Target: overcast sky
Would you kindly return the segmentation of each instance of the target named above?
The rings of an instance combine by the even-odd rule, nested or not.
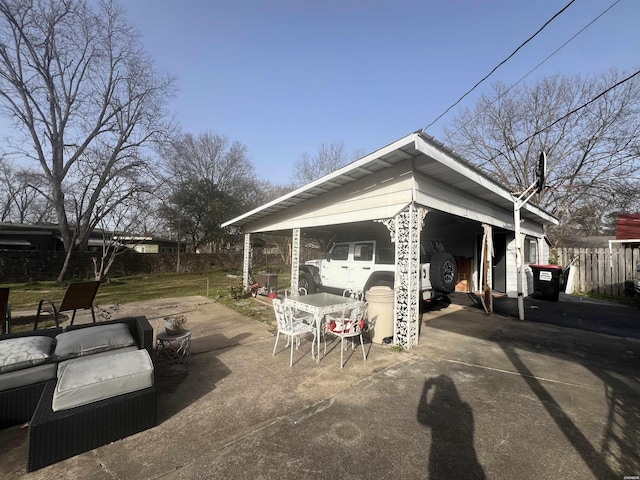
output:
[[[131,23],[141,31],[144,45],[161,70],[178,75],[178,98],[170,105],[185,132],[196,134],[207,131],[223,134],[246,145],[258,175],[275,183],[288,183],[292,165],[302,152],[316,153],[320,144],[343,141],[348,151],[361,150],[369,153],[429,124],[556,13],[570,0],[377,0],[286,0],[122,0]],[[529,77],[528,82],[549,74],[595,74],[613,67],[633,73],[640,67],[640,0],[623,0]],[[514,83],[608,7],[616,0],[578,0],[458,107],[472,106],[479,94],[488,93],[492,82]],[[427,131],[443,141],[442,127],[454,117],[456,108]]]

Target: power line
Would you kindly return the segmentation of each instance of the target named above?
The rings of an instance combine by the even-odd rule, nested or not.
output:
[[[512,150],[514,150],[530,140],[537,135],[552,127],[558,123],[589,105],[608,93],[610,91],[625,83],[640,74],[640,69],[634,73],[616,83],[582,105],[572,110],[548,125],[536,131],[512,147]],[[506,155],[500,150],[499,153],[490,159],[489,162],[494,160],[501,155]]]
[[[479,115],[492,105],[502,98],[510,91],[541,66],[577,37],[598,20],[622,0],[617,0],[571,37],[559,47],[530,70],[487,105],[484,109],[477,113],[470,119],[450,134],[446,134],[446,140],[451,140],[451,136],[454,135],[472,121],[476,119]]]
[[[425,131],[445,115],[490,76],[501,66],[513,57],[517,52],[534,38],[556,18],[564,12],[575,0],[572,0],[555,14],[532,35],[512,52],[511,54],[497,65],[483,78],[479,81],[468,91],[463,95],[454,103],[450,106],[432,122],[422,130]]]

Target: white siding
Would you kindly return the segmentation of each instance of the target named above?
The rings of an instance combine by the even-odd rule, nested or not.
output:
[[[418,174],[416,178],[416,202],[422,205],[482,223],[505,228],[511,228],[513,224],[513,212],[503,210],[485,201],[479,199],[463,191],[455,189],[448,185],[438,184],[424,175]]]
[[[513,298],[517,298],[517,274],[515,254],[515,239],[513,238],[508,242],[507,249],[507,280],[506,284],[507,288],[507,296]],[[533,292],[533,273],[529,265],[525,265],[525,274],[526,278],[525,285],[523,285],[523,292],[525,297],[529,295]],[[543,237],[537,237],[538,244],[542,244],[542,258],[537,262],[541,264],[548,264],[550,251],[549,246]]]
[[[413,183],[410,160],[402,164],[392,167],[339,188],[319,197],[310,199],[306,202],[252,223],[244,227],[244,231],[248,233],[284,230],[351,223],[357,221],[361,221],[392,218],[412,201],[412,191]]]
[[[543,264],[547,264],[549,263],[550,251],[550,247],[546,241],[545,242],[544,238],[538,240],[542,245],[542,258],[540,263]]]

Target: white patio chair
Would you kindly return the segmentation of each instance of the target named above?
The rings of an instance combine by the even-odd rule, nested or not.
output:
[[[359,289],[345,289],[342,295],[343,297],[357,300],[361,302],[364,301],[364,292]],[[334,321],[344,317],[348,317],[351,313],[351,309],[338,313],[337,315],[331,314],[326,315],[324,320],[326,324],[327,324],[333,320]],[[366,326],[365,329],[366,332]]]
[[[273,354],[275,356],[280,334],[287,335],[287,343],[285,347],[291,344],[290,363],[290,368],[293,364],[293,356],[294,342],[296,345],[296,349],[299,348],[301,336],[311,333],[313,335],[312,350],[312,357],[315,357],[316,328],[311,324],[305,322],[294,318],[293,313],[291,308],[283,303],[280,299],[272,299],[278,329],[274,347]]]
[[[346,297],[359,300],[359,301],[363,301],[364,299],[364,293],[362,290],[358,289],[345,289],[343,292],[343,296]]]
[[[340,338],[340,346],[341,356],[340,365],[343,369],[344,361],[343,357],[345,348],[345,339],[351,339],[352,350],[355,350],[355,337],[359,337],[364,359],[366,362],[366,353],[363,341],[362,333],[365,327],[367,314],[368,304],[365,302],[358,302],[350,311],[346,311],[342,317],[333,317],[325,324],[324,333],[325,337],[324,352],[326,356],[326,335],[333,335]]]
[[[315,320],[313,315],[306,312],[299,311],[297,310],[293,310],[294,321],[295,320],[303,321],[310,324],[313,324]],[[292,295],[292,291],[291,288],[287,288],[284,292],[285,298],[289,298],[293,296],[307,295],[307,291],[304,287],[299,287],[297,295]],[[298,340],[298,346],[299,344],[299,338]]]
[[[301,288],[298,288],[298,293],[296,294],[292,294],[292,292],[291,288],[286,288],[284,294],[286,299],[292,296],[305,295],[307,294],[307,290],[303,287],[299,287]]]

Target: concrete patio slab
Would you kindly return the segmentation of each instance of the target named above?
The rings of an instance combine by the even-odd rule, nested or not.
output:
[[[333,344],[319,365],[312,358],[308,341],[295,351],[293,368],[288,367],[288,353],[282,340],[277,356],[273,356],[273,329],[201,296],[124,305],[116,315],[145,314],[156,328],[162,328],[161,318],[170,313],[186,313],[193,333],[193,353],[187,374],[155,380],[158,391],[158,427],[29,474],[25,473],[27,429],[18,427],[0,431],[0,476],[4,478],[47,479],[54,478],[131,479],[172,478],[372,478],[620,478],[640,474],[640,341],[492,316],[456,305],[423,316],[419,347],[401,353],[388,346],[366,343],[369,358],[364,362],[358,349],[339,370],[339,352]]]

